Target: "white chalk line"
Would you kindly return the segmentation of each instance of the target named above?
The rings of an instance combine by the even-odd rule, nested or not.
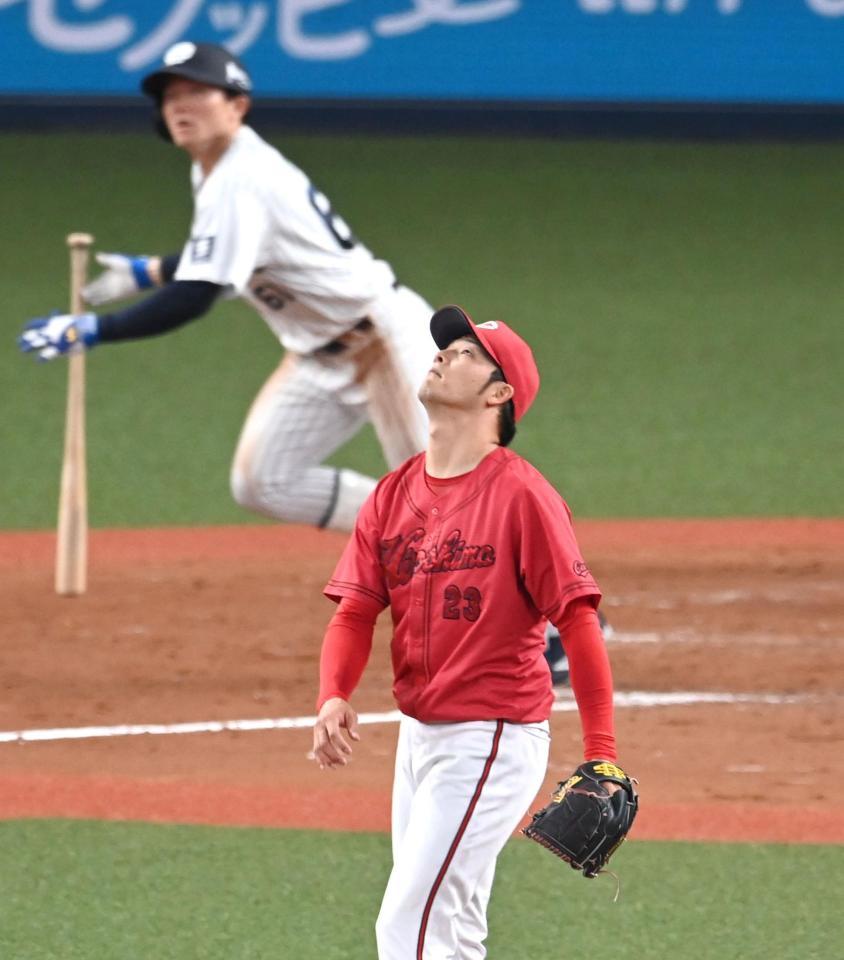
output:
[[[623,631],[615,628],[610,636],[604,636],[608,646],[641,645],[705,645],[709,647],[735,646],[735,635],[728,633],[716,633],[711,631],[704,634],[689,628],[680,628],[661,631]],[[810,641],[813,650],[829,647],[838,650],[844,643],[844,636],[832,633],[827,624],[821,622],[809,641],[805,635],[793,634],[774,635],[768,632],[742,634],[742,645],[747,646],[780,648],[805,647]]]
[[[183,735],[187,734],[302,729],[312,727],[317,717],[309,716],[217,721],[205,721],[162,724],[128,724],[11,731],[0,731],[0,743],[15,743],[88,739],[148,735]],[[819,697],[807,694],[791,695],[764,693],[622,691],[615,694],[614,701],[616,707],[650,707],[702,704],[765,704],[778,705],[821,701]],[[362,713],[357,716],[360,725],[396,723],[402,718],[399,710],[377,713]],[[552,704],[552,712],[573,712],[578,708],[571,694],[567,691]]]

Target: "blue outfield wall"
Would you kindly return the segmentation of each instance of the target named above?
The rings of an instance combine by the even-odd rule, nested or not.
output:
[[[271,0],[226,2],[199,0],[0,0],[0,96],[4,99],[62,95],[78,98],[125,97],[137,93],[139,79],[155,65],[168,45],[185,38],[223,43],[246,60],[256,80],[256,95],[277,100],[476,102],[563,104],[759,105],[766,107],[844,107],[844,0]]]

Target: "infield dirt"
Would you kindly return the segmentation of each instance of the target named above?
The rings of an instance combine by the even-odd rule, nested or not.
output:
[[[640,838],[844,842],[844,815],[834,801],[844,776],[844,600],[844,520],[736,520],[732,521],[582,521],[576,525],[581,546],[605,593],[605,608],[616,634],[608,643],[618,691],[713,691],[793,696],[793,702],[756,702],[619,708],[616,718],[621,761],[640,781],[642,808],[634,833]],[[83,598],[58,598],[53,591],[53,534],[0,533],[0,687],[0,730],[301,716],[313,714],[320,641],[333,607],[320,593],[346,538],[299,527],[255,526],[92,532],[89,591]],[[341,772],[320,772],[306,757],[311,742],[308,730],[294,730],[0,743],[0,817],[72,816],[351,829],[387,829],[395,724],[366,726],[352,764]],[[373,657],[354,701],[360,711],[391,710],[388,624],[379,621]],[[554,713],[551,763],[543,794],[579,760],[579,727],[575,713]]]

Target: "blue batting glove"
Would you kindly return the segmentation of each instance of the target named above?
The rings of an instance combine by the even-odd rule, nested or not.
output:
[[[74,349],[85,349],[93,347],[98,341],[98,319],[95,313],[84,314],[57,314],[32,320],[25,327],[23,332],[18,338],[18,345],[22,352],[28,353],[36,352],[40,361],[46,361],[67,353]]]

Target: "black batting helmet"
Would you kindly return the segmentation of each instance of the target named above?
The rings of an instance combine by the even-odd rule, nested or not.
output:
[[[142,91],[156,101],[157,108],[156,129],[167,140],[171,139],[161,116],[160,111],[163,93],[168,81],[173,78],[182,78],[222,89],[233,94],[249,94],[253,88],[249,73],[241,62],[224,47],[213,44],[182,41],[173,45],[165,52],[161,67],[144,78],[141,84]]]

